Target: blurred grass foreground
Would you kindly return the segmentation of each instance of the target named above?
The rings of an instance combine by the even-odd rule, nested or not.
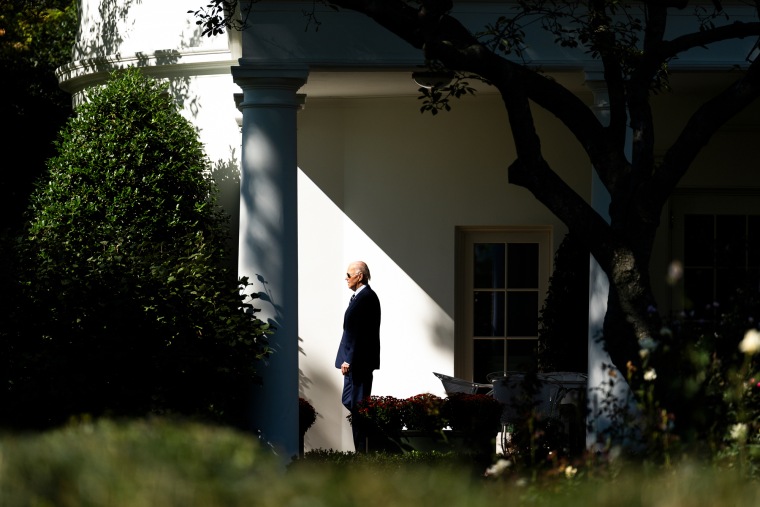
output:
[[[285,467],[282,460],[263,448],[252,435],[221,427],[159,419],[117,422],[106,420],[73,423],[64,428],[39,434],[6,434],[0,437],[0,506],[207,506],[343,506],[384,507],[433,505],[442,507],[515,505],[578,506],[634,506],[683,507],[720,506],[753,507],[760,505],[760,484],[738,467],[688,463],[657,469],[607,465],[603,470],[565,465],[539,477],[513,474],[503,462],[478,475],[454,460],[409,455],[406,459],[328,451],[317,451]]]

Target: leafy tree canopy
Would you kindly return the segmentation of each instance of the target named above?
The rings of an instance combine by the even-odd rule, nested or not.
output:
[[[0,141],[3,152],[19,154],[14,159],[22,157],[24,169],[8,166],[0,173],[0,180],[5,191],[0,210],[0,233],[20,228],[21,217],[34,181],[43,171],[46,159],[54,154],[52,141],[71,112],[71,97],[60,88],[54,71],[71,60],[71,51],[76,33],[78,17],[75,0],[1,0],[0,5],[0,70],[7,78],[0,81],[0,115],[11,128],[6,130]]]

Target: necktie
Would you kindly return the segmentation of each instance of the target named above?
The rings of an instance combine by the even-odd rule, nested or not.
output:
[[[350,302],[351,304],[354,300],[356,296],[357,295],[353,294],[350,299]]]

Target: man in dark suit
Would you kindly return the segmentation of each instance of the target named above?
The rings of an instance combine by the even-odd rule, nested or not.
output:
[[[343,333],[334,366],[342,371],[344,378],[344,385],[342,399],[343,405],[354,415],[358,402],[371,395],[374,370],[380,368],[380,343],[379,334],[381,311],[378,297],[369,285],[370,273],[366,263],[357,261],[350,264],[347,270],[346,279],[348,286],[354,293],[344,315]],[[353,424],[352,428],[355,450],[359,452],[366,452],[366,440],[357,424]]]

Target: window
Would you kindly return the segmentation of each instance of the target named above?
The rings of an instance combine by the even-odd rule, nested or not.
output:
[[[535,368],[537,363],[538,317],[545,295],[551,268],[551,227],[534,228],[475,229],[459,228],[457,238],[457,269],[458,273],[457,296],[457,342],[455,375],[485,384],[488,373],[500,371],[523,371]]]
[[[757,196],[738,195],[701,197],[689,195],[673,197],[673,258],[681,262],[683,269],[683,278],[674,289],[674,311],[686,311],[685,316],[701,319],[713,319],[716,308],[715,303],[726,304],[739,288],[752,287],[756,292],[760,284],[760,207]]]
[[[744,287],[748,284],[756,289],[758,285],[760,266],[760,215],[710,214],[684,214],[683,290],[684,308],[698,318],[710,318],[714,302],[727,303],[738,288]]]

